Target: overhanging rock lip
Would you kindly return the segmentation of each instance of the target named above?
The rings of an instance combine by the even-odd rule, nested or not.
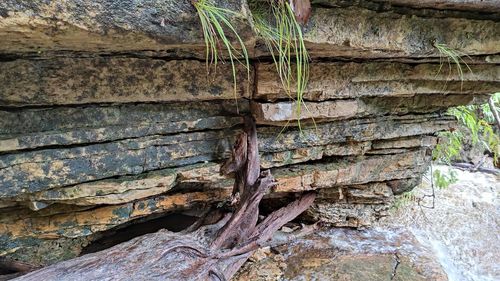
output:
[[[21,54],[41,56],[46,52],[92,51],[96,53],[137,53],[162,54],[168,57],[191,57],[204,58],[205,47],[199,21],[195,10],[188,1],[150,1],[146,4],[139,1],[136,7],[122,7],[119,1],[93,1],[92,5],[82,0],[78,0],[75,6],[63,5],[57,9],[43,3],[32,4],[27,0],[10,0],[1,2],[0,31],[5,39],[0,49],[0,54]],[[440,56],[433,45],[436,40],[468,55],[489,55],[497,53],[500,38],[487,34],[497,29],[500,22],[453,18],[439,18],[411,17],[401,16],[395,19],[395,14],[370,10],[358,7],[328,8],[324,5],[315,8],[309,24],[305,26],[304,35],[312,57],[353,57],[364,58],[417,57]],[[247,46],[251,58],[270,55],[255,48],[258,38],[253,30],[251,14],[246,0],[231,1],[217,0],[216,5],[238,13],[228,15],[237,32]],[[398,0],[385,0],[394,4],[402,3],[406,5],[412,1]],[[490,9],[499,5],[483,3]],[[480,38],[485,44],[478,44],[473,40]],[[439,1],[427,1],[428,5],[434,5]],[[228,34],[238,48],[238,42]],[[359,19],[352,23],[353,15]],[[476,3],[479,1],[460,1],[470,3]],[[391,32],[398,36],[386,36]],[[31,39],[27,41],[25,35],[29,35]],[[463,38],[460,42],[454,38]],[[466,7],[476,6],[472,4]]]

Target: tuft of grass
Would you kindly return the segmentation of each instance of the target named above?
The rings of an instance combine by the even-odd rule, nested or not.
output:
[[[284,91],[297,104],[296,111],[299,129],[302,133],[300,118],[303,108],[308,109],[305,105],[303,96],[309,79],[309,64],[310,58],[305,43],[301,26],[297,21],[293,10],[288,1],[268,1],[266,6],[262,1],[254,1],[250,2],[254,23],[254,27],[256,32],[263,41],[270,53]],[[291,88],[295,82],[295,89]],[[295,96],[291,94],[295,91]]]
[[[237,84],[236,63],[242,64],[247,70],[248,81],[250,81],[250,66],[248,54],[246,47],[243,41],[232,24],[229,20],[230,15],[239,16],[239,13],[226,9],[217,7],[208,0],[193,0],[192,3],[197,11],[200,20],[206,47],[206,52],[207,74],[210,74],[210,68],[212,65],[216,73],[218,61],[225,63],[224,59],[220,52],[222,44],[227,52],[232,71],[233,79],[233,84],[235,99],[237,99]],[[236,39],[241,49],[236,48],[226,34],[226,30],[230,31]],[[244,57],[244,63],[239,59]]]
[[[462,57],[468,56],[463,53],[453,49],[449,47],[445,44],[438,43],[434,43],[434,47],[437,49],[440,54],[440,65],[437,75],[441,72],[444,63],[442,59],[447,59],[449,70],[449,77],[451,74],[452,68],[452,64],[454,64],[456,68],[458,74],[461,81],[461,86],[463,86],[464,76],[464,71],[462,65],[465,65],[468,70],[473,73],[471,69]]]
[[[400,195],[396,196],[394,201],[391,207],[391,209],[395,210],[399,210],[403,208],[407,207],[413,203],[418,201],[418,199],[416,195],[414,190],[408,192],[406,192]]]

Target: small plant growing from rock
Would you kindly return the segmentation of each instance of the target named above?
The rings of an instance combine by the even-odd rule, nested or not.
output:
[[[500,122],[495,104],[495,100],[499,99],[500,94],[496,93],[490,98],[489,104],[479,105],[460,106],[448,109],[447,114],[456,118],[459,123],[459,127],[439,134],[440,140],[433,152],[433,159],[440,161],[450,165],[453,160],[458,158],[463,148],[463,144],[467,136],[471,139],[473,145],[480,143],[482,147],[493,155],[494,164],[498,164],[498,155],[500,148],[500,139],[498,135],[494,130],[490,123],[495,122],[494,117],[500,129]],[[440,66],[437,75],[440,73],[444,64],[443,60],[446,59],[448,64],[450,77],[452,70],[452,64],[454,64],[462,87],[464,79],[464,75],[463,64],[472,75],[472,70],[463,58],[466,55],[442,43],[434,43],[434,46],[438,51],[440,55]],[[437,173],[431,175],[433,180],[439,188],[441,184],[446,187],[455,180],[452,174],[445,175]]]
[[[413,191],[406,192],[396,197],[391,207],[391,209],[396,210],[409,206],[411,203],[416,202],[417,202],[417,196],[416,196],[414,191],[412,190]]]
[[[250,2],[256,32],[263,41],[271,55],[281,82],[284,91],[297,105],[296,109],[299,119],[298,124],[300,130],[300,119],[302,108],[305,105],[303,95],[305,91],[309,77],[309,64],[310,58],[308,54],[299,20],[307,21],[308,15],[307,11],[299,11],[299,14],[307,14],[304,18],[298,17],[294,11],[297,11],[297,7],[292,5],[287,1],[272,1],[267,1],[267,5],[260,1],[256,1]],[[295,91],[295,97],[291,94]]]
[[[303,97],[309,77],[309,64],[310,58],[306,48],[300,22],[305,23],[310,15],[310,4],[309,0],[287,2],[280,0],[259,1],[250,1],[255,31],[264,42],[272,58],[285,93],[296,102],[299,129],[301,129],[300,118],[302,110],[305,105]],[[192,0],[193,5],[197,11],[200,21],[206,47],[206,58],[208,72],[212,64],[216,71],[218,61],[224,61],[219,47],[223,45],[231,64],[235,95],[237,90],[236,67],[236,62],[243,64],[247,70],[248,76],[250,75],[250,65],[247,51],[243,41],[229,20],[229,16],[239,14],[230,10],[217,7],[208,0]],[[227,29],[233,34],[241,49],[236,48],[226,34]]]
[[[456,68],[458,75],[463,86],[464,77],[464,73],[462,65],[465,65],[468,70],[473,73],[471,69],[462,57],[467,56],[456,49],[451,48],[445,44],[439,43],[434,43],[434,46],[438,51],[440,55],[440,66],[437,75],[440,73],[444,64],[443,60],[446,59],[448,64],[449,70],[449,75],[451,75],[452,68],[452,64],[454,64]]]
[[[206,51],[207,72],[210,72],[210,66],[213,65],[215,72],[219,61],[225,62],[221,54],[220,46],[223,45],[228,57],[232,70],[235,97],[236,99],[237,85],[236,62],[240,63],[246,67],[248,78],[250,75],[250,66],[249,59],[246,47],[243,41],[232,24],[228,19],[230,15],[239,15],[235,12],[227,9],[217,7],[208,0],[192,0],[192,3],[198,13],[203,33]],[[226,30],[230,30],[238,42],[240,49],[236,48],[226,34]],[[244,63],[239,59],[244,58]]]

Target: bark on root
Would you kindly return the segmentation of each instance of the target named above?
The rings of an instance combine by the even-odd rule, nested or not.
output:
[[[276,235],[279,228],[296,217],[310,206],[315,198],[315,193],[303,193],[297,200],[282,208],[275,211],[259,222],[259,204],[263,197],[275,183],[270,171],[260,171],[257,137],[254,120],[248,116],[245,120],[245,131],[238,138],[234,147],[232,157],[221,167],[221,173],[235,173],[234,194],[240,193],[234,212],[226,215],[217,223],[199,227],[206,218],[202,218],[189,232],[174,233],[164,230],[142,236],[100,252],[86,255],[38,270],[20,277],[19,280],[146,280],[229,280],[237,271],[254,251],[260,247],[285,243],[294,237],[308,233],[318,225],[305,227],[297,233]]]

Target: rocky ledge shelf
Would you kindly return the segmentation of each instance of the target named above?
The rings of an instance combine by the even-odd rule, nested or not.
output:
[[[274,66],[260,39],[253,34],[247,2],[243,1],[215,1],[220,5],[240,13],[231,19],[248,48],[252,60],[249,72],[239,66],[236,72],[238,84],[234,90],[230,64],[220,64],[216,72],[207,76],[203,40],[196,14],[189,1],[74,1],[66,3],[7,0],[0,3],[0,194],[0,255],[32,264],[45,265],[80,255],[110,232],[130,228],[174,213],[200,217],[202,209],[228,201],[233,180],[219,175],[220,165],[229,155],[236,136],[242,129],[243,115],[253,115],[256,121],[263,168],[270,168],[278,183],[266,197],[266,206],[280,205],[302,191],[317,190],[318,198],[302,219],[319,220],[339,227],[367,227],[385,214],[395,195],[408,191],[418,184],[429,164],[437,132],[454,128],[456,122],[442,114],[448,107],[483,102],[490,93],[500,90],[500,4],[496,1],[419,1],[418,6],[412,1],[314,1],[312,19],[304,28],[306,42],[312,57],[309,82],[304,94],[305,109],[298,115],[295,104],[283,90]],[[449,68],[434,46],[435,42],[444,43],[471,58],[462,77],[454,67]],[[303,126],[300,130],[296,125],[300,118]]]

